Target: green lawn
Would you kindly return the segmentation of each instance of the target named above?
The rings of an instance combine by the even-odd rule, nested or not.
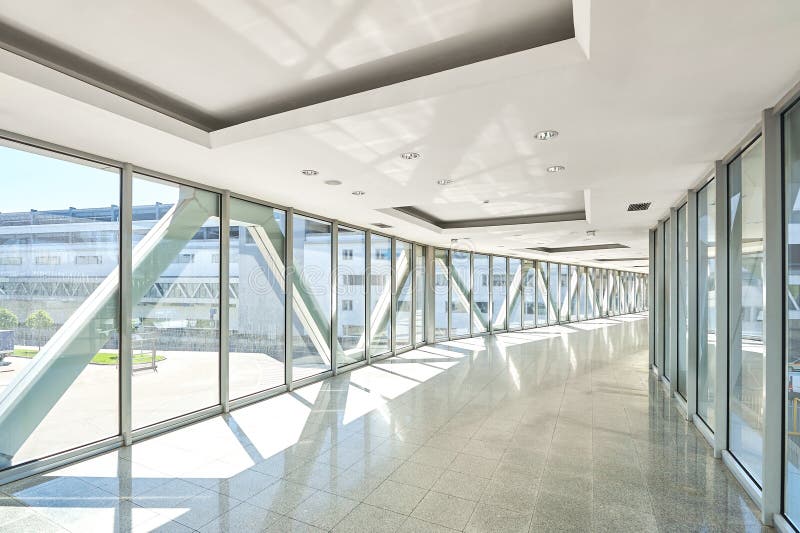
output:
[[[118,353],[106,353],[102,352],[96,354],[91,361],[92,364],[105,365],[114,365],[118,364]],[[29,349],[15,348],[12,355],[14,356],[26,358],[33,358],[38,352],[37,350]],[[142,364],[151,362],[152,356],[151,354],[137,354],[133,356],[133,364]],[[165,360],[167,358],[161,354],[157,354],[156,357],[157,362]]]

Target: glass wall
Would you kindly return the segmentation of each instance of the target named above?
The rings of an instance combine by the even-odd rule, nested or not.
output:
[[[523,328],[532,328],[536,326],[537,301],[536,296],[537,271],[535,263],[530,260],[523,260],[522,265],[523,295]]]
[[[579,320],[586,320],[587,316],[587,280],[586,267],[578,267],[578,314]]]
[[[229,276],[229,331],[228,336],[230,387],[231,398],[238,398],[285,384],[285,280],[286,212],[270,207],[231,197],[230,205]]]
[[[579,319],[578,312],[578,299],[579,295],[578,278],[578,271],[576,265],[569,265],[569,297],[568,295],[569,303],[569,321],[576,321]]]
[[[697,253],[698,299],[697,366],[697,414],[713,431],[715,427],[714,412],[714,405],[716,390],[716,236],[716,181],[712,180],[697,193],[698,218],[697,223],[698,247]]]
[[[120,168],[5,144],[0,147],[0,168],[11,186],[0,197],[0,435],[0,470],[105,439],[119,439],[121,424],[130,419],[130,429],[141,429],[207,408],[243,398],[283,386],[288,373],[295,382],[330,372],[334,353],[340,367],[392,350],[393,334],[396,349],[425,341],[426,268],[424,247],[373,233],[368,241],[366,230],[340,225],[335,230],[331,222],[295,213],[289,220],[285,211],[235,197],[230,198],[227,236],[222,234],[222,195],[198,187],[143,175],[133,175],[130,195],[124,199]],[[432,320],[437,340],[487,331],[490,321],[496,331],[556,323],[560,310],[569,310],[569,266],[519,259],[436,249],[434,258]],[[131,378],[131,401],[120,404],[119,383]],[[120,270],[120,251],[132,246],[132,260]],[[120,354],[120,338],[131,340],[131,354]],[[130,227],[122,226],[127,204],[133,207]],[[286,369],[287,334],[291,336],[291,368]],[[120,332],[119,319],[130,312],[131,319]],[[121,278],[130,275],[130,285],[119,291]],[[131,363],[131,375],[121,375],[119,368]],[[292,293],[291,316],[287,316],[288,293]],[[228,357],[226,373],[219,357]],[[130,243],[121,242],[130,229]],[[220,338],[228,342],[221,352]]]
[[[677,373],[678,377],[677,388],[678,393],[686,400],[687,393],[688,333],[688,299],[689,295],[688,278],[689,267],[688,262],[687,210],[687,206],[685,203],[677,212],[677,293]]]
[[[451,250],[450,281],[450,296],[451,300],[450,313],[450,337],[456,337],[466,336],[470,334],[470,302],[471,276],[470,253],[465,251]]]
[[[425,323],[426,279],[426,249],[423,245],[413,244],[415,268],[414,273],[415,278],[414,282],[415,304],[415,344],[419,344],[425,342],[426,338]]]
[[[521,260],[516,258],[508,258],[508,270],[509,274],[508,283],[508,296],[509,302],[508,306],[509,310],[508,317],[508,328],[512,330],[521,328],[522,296],[522,267]]]
[[[507,262],[505,257],[492,256],[492,321],[494,331],[506,330],[507,306]]]
[[[489,299],[490,293],[489,286],[491,277],[489,255],[474,254],[473,259],[474,276],[473,277],[473,297],[472,320],[472,327],[475,334],[486,332],[489,328]]]
[[[119,361],[118,326],[119,297],[120,169],[62,156],[50,158],[44,153],[8,144],[0,146],[0,304],[0,412],[0,469],[117,435],[119,431],[118,404]],[[67,332],[73,332],[68,340],[58,340]]]
[[[396,300],[395,321],[395,344],[397,348],[409,347],[412,343],[411,333],[412,315],[412,243],[400,240],[395,240],[395,296]]]
[[[762,144],[760,138],[728,166],[729,249],[729,384],[729,449],[757,483],[761,484],[763,447],[763,432],[764,362],[763,358],[764,306],[763,268],[764,234],[764,169]]]
[[[449,332],[449,300],[448,251],[443,249],[435,249],[434,258],[434,302],[435,306],[434,315],[434,334],[435,340],[447,340]]]
[[[294,282],[292,352],[292,374],[294,380],[304,379],[332,369],[330,340],[332,299],[331,275],[332,229],[331,223],[299,215],[293,215],[293,278]]]
[[[155,206],[133,217],[132,229],[134,253],[131,310],[134,353],[144,353],[147,360],[140,371],[134,374],[132,382],[132,416],[134,428],[139,428],[218,404],[220,400],[219,383],[219,267],[220,245],[219,194],[140,175],[133,177],[133,206]]]
[[[549,324],[557,324],[560,320],[560,294],[561,290],[560,285],[560,265],[553,263],[549,263],[549,278],[548,285],[549,303],[548,320]]]
[[[550,307],[548,291],[548,276],[549,268],[547,262],[537,262],[536,267],[536,294],[537,298],[536,321],[536,325],[540,327],[548,325],[548,310]]]
[[[800,359],[800,104],[795,104],[784,116],[784,161],[785,215],[785,236],[786,242],[785,257],[786,289],[785,314],[786,320],[785,331],[785,422],[784,461],[784,513],[796,526],[800,524],[800,426]]]
[[[337,363],[339,367],[366,360],[365,324],[366,320],[366,235],[364,231],[338,226],[337,302]]]
[[[370,355],[374,356],[383,354],[390,351],[392,290],[391,279],[392,267],[391,238],[380,235],[372,234],[370,240],[370,270],[369,274],[370,286]]]

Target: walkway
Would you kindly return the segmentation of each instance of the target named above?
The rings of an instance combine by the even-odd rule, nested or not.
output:
[[[697,432],[684,421],[648,373],[646,315],[631,315],[429,346],[123,449],[51,473],[0,487],[0,531],[192,531],[452,531],[760,531],[755,508]]]

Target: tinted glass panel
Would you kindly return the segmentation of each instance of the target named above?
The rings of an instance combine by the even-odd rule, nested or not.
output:
[[[507,302],[507,275],[506,271],[507,265],[506,257],[494,256],[492,266],[492,304],[493,326],[494,330],[502,330],[506,329]]]
[[[411,298],[412,284],[412,247],[410,243],[398,240],[396,242],[396,256],[395,260],[396,278],[396,330],[395,339],[396,347],[405,347],[411,345],[412,296]]]
[[[470,256],[469,252],[453,250],[451,253],[451,278],[450,282],[451,300],[451,314],[450,333],[452,337],[459,336],[465,336],[470,334],[470,315],[469,308],[471,284]]]
[[[489,290],[491,275],[489,268],[489,255],[474,254],[473,296],[474,302],[472,311],[473,333],[481,333],[488,330],[489,322],[489,300],[490,290]]]
[[[518,329],[521,327],[522,295],[522,272],[521,267],[522,263],[520,259],[510,258],[508,260],[509,275],[508,286],[509,309],[508,324],[509,329]]]
[[[366,356],[365,329],[366,313],[366,278],[365,274],[366,236],[364,231],[338,226],[337,303],[337,364],[341,366],[365,360]]]
[[[716,229],[716,181],[711,181],[697,194],[698,212],[697,230],[698,236],[698,331],[697,408],[699,416],[713,431],[715,427],[714,412],[714,403],[716,387],[716,240],[715,233]]]
[[[370,317],[370,355],[379,355],[390,351],[391,329],[391,313],[392,297],[391,272],[392,268],[391,247],[391,238],[373,234],[370,240],[370,306],[371,310]]]
[[[436,249],[434,256],[434,294],[435,314],[434,318],[435,334],[435,340],[448,339],[449,293],[448,256],[448,250]]]

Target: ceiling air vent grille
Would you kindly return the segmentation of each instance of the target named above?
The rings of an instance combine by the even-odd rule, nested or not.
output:
[[[392,228],[392,226],[384,223],[379,222],[377,223],[373,223],[372,225],[376,227],[384,229],[391,228]]]
[[[638,211],[643,211],[648,210],[651,204],[651,202],[641,202],[639,203],[632,203],[628,205],[627,210],[627,211],[631,212]]]

